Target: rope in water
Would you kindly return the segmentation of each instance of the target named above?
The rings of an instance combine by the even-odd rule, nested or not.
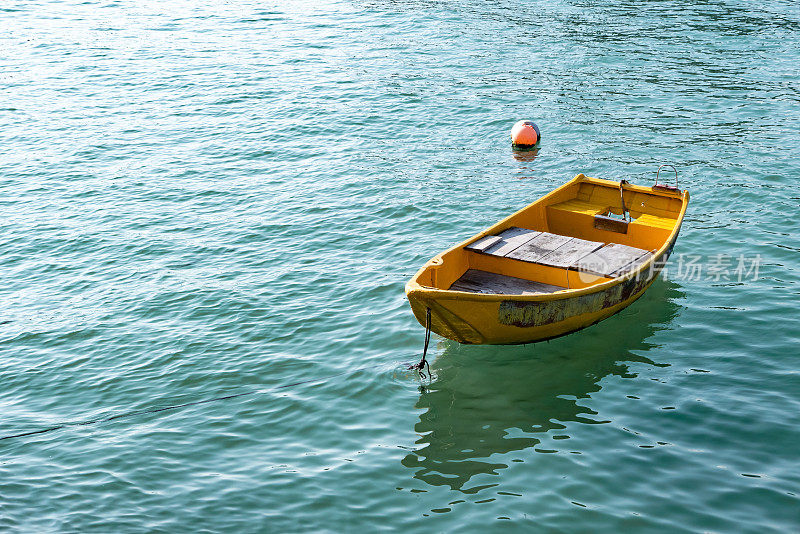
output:
[[[418,370],[421,379],[430,378],[431,376],[430,368],[426,358],[430,340],[431,330],[431,309],[427,306],[426,311],[425,340],[422,358],[418,363],[408,367],[409,370]],[[427,368],[428,373],[427,375],[423,372],[423,368]]]

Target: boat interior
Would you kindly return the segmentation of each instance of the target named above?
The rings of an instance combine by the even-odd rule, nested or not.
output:
[[[667,242],[682,214],[684,198],[677,189],[663,186],[647,187],[624,184],[621,189],[619,182],[589,178],[579,175],[576,179],[485,231],[470,241],[443,254],[440,261],[434,260],[417,280],[423,286],[463,292],[496,294],[536,294],[583,288],[605,282],[629,273],[645,262]]]

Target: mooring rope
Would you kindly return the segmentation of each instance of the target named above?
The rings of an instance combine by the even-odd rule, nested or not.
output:
[[[431,376],[430,368],[426,358],[430,340],[431,330],[431,309],[427,306],[426,311],[425,340],[422,358],[418,363],[408,367],[409,370],[418,370],[421,379],[430,378]],[[427,375],[423,372],[423,368],[427,368],[428,373]]]
[[[620,180],[619,184],[619,188],[622,208],[622,212],[623,220],[627,219],[629,223],[631,219],[630,214],[626,206],[624,201],[623,186],[629,183],[627,180]]]

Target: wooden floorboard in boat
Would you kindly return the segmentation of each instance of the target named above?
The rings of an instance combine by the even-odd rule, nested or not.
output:
[[[449,289],[453,290],[477,293],[498,294],[526,294],[551,293],[565,289],[561,287],[493,273],[469,268]]]

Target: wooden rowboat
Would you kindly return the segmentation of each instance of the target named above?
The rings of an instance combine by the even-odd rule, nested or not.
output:
[[[417,321],[441,336],[466,344],[513,344],[534,342],[561,336],[594,324],[618,312],[640,297],[656,278],[672,251],[689,201],[688,191],[665,185],[639,186],[625,182],[592,178],[579,174],[574,179],[480,233],[429,260],[406,285],[406,293]]]

